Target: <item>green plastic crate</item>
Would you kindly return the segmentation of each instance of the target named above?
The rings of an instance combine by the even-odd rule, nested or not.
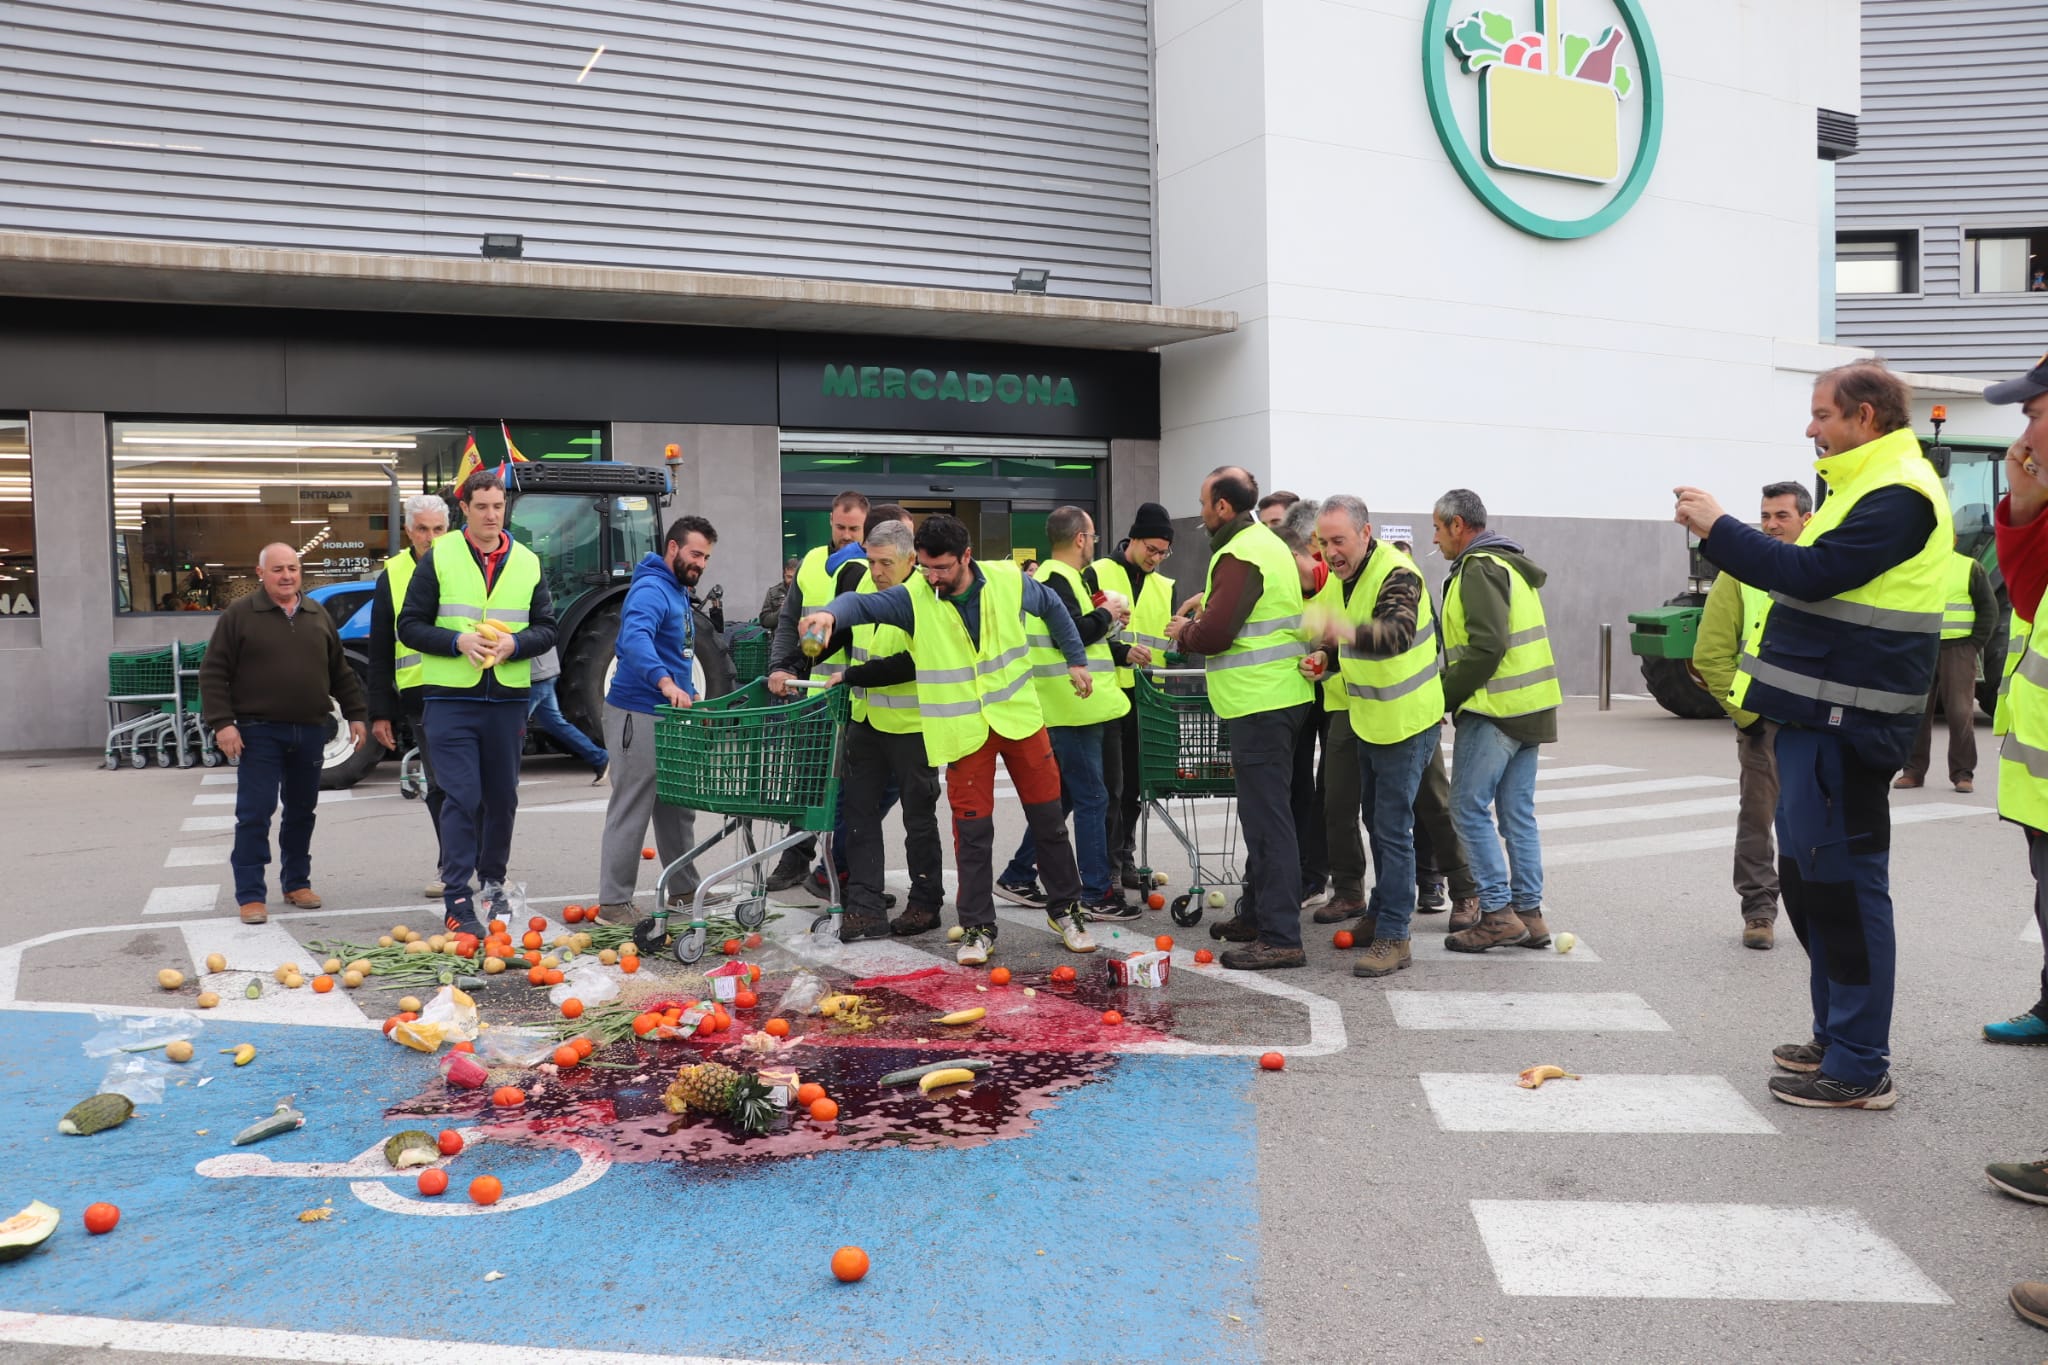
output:
[[[765,677],[768,670],[771,635],[759,626],[743,625],[733,629],[728,645],[734,671],[735,685],[742,685]]]
[[[1138,720],[1139,788],[1141,800],[1200,795],[1235,795],[1234,766],[1229,747],[1228,725],[1211,710],[1204,680],[1170,680],[1174,682],[1193,681],[1198,691],[1162,690],[1147,674],[1138,673],[1134,695]]]
[[[108,655],[108,695],[113,698],[166,696],[173,691],[173,651],[169,646],[157,649],[115,653]]]
[[[846,688],[836,687],[786,702],[769,695],[765,681],[756,680],[738,691],[684,708],[660,707],[655,722],[656,788],[659,801],[717,814],[777,820],[812,832],[829,829],[838,801],[837,738],[849,712]]]

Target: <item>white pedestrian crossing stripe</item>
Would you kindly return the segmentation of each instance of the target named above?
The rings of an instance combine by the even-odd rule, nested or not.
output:
[[[146,915],[199,913],[214,910],[221,888],[218,884],[153,888],[141,912]]]
[[[2042,943],[2042,932],[2038,920],[2030,918],[2021,932],[2020,937],[2023,942]]]
[[[1512,992],[1395,990],[1386,995],[1397,1026],[1405,1029],[1499,1031],[1669,1031],[1670,1026],[1640,997],[1631,993]],[[1493,952],[1533,955],[1517,948],[1497,948]]]
[[[236,821],[234,816],[197,816],[185,818],[181,824],[181,832],[187,833],[227,832],[234,828]]]
[[[204,774],[201,778],[201,786],[232,786],[238,782],[238,772],[229,772]]]
[[[1549,811],[1538,816],[1539,829],[1545,831],[1582,828],[1601,828],[1612,825],[1704,816],[1733,816],[1739,810],[1739,798],[1735,796],[1718,796],[1690,800],[1574,810]]]
[[[1564,844],[1545,843],[1542,856],[1546,868],[1732,847],[1737,833],[1731,819],[1713,827],[1662,834]],[[1891,816],[1894,827],[1995,813],[1990,808],[1954,802],[1935,802],[1893,809]]]
[[[1502,1291],[1512,1296],[1868,1302],[1947,1305],[1953,1301],[1906,1256],[1853,1209],[1745,1205],[1509,1200],[1473,1200],[1471,1210]]]
[[[212,846],[182,846],[169,848],[163,865],[168,868],[197,867],[227,864],[232,847],[228,845]]]
[[[1546,769],[1539,769],[1534,780],[1539,782],[1622,775],[1643,771],[1637,768],[1598,764],[1590,764]]]
[[[248,925],[230,917],[184,922],[179,926],[204,987],[215,991],[222,999],[208,1017],[253,1022],[316,1023],[339,1027],[376,1028],[346,991],[315,993],[308,987],[288,991],[272,977],[277,966],[294,961],[304,969],[314,967],[315,960],[290,932],[278,924]],[[223,973],[205,973],[206,956],[217,951],[228,965]],[[257,1000],[246,999],[245,989],[253,979],[262,992]],[[303,970],[308,982],[318,972]]]
[[[1641,1134],[1776,1134],[1775,1127],[1742,1097],[1725,1077],[1711,1075],[1595,1075],[1548,1081],[1536,1089],[1522,1089],[1514,1076],[1501,1073],[1425,1073],[1419,1079],[1439,1127],[1447,1131],[1476,1132]]]
[[[1539,789],[1533,799],[1539,804],[1596,799],[1624,798],[1665,792],[1737,786],[1737,779],[1733,777],[1701,775],[1692,775],[1570,788]]]

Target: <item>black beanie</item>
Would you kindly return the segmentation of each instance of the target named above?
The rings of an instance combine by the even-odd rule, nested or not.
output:
[[[1160,504],[1148,502],[1141,505],[1134,518],[1127,536],[1130,540],[1161,539],[1171,544],[1175,535],[1173,524],[1167,510]]]

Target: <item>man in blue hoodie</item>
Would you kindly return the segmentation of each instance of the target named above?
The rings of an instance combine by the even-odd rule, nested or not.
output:
[[[664,866],[694,845],[694,814],[688,808],[656,802],[655,714],[660,705],[687,707],[696,699],[694,617],[689,595],[708,563],[718,535],[708,519],[687,514],[670,523],[662,555],[648,554],[637,567],[623,603],[616,647],[616,670],[605,700],[604,729],[610,764],[611,790],[601,844],[600,909],[615,922],[632,922],[641,854],[650,819],[654,826],[656,847]]]

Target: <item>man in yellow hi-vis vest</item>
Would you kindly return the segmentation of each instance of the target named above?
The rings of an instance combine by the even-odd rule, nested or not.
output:
[[[1120,885],[1126,889],[1150,893],[1150,879],[1140,877],[1135,858],[1140,782],[1135,701],[1136,669],[1163,666],[1170,643],[1163,634],[1174,609],[1174,581],[1159,571],[1172,552],[1175,533],[1169,513],[1160,503],[1144,503],[1138,508],[1126,537],[1112,552],[1089,567],[1092,588],[1120,595],[1131,607],[1129,622],[1109,643],[1117,667],[1117,682],[1133,705],[1117,722],[1114,735],[1105,742],[1105,779],[1111,795],[1110,826]]]
[[[426,785],[425,803],[436,838],[438,867],[438,839],[444,795],[434,775],[424,731],[422,686],[425,659],[396,638],[396,622],[418,562],[449,529],[448,504],[438,495],[425,494],[408,497],[403,506],[407,547],[387,560],[376,581],[373,599],[369,656],[371,737],[388,751],[397,752],[400,740],[394,724],[403,718],[419,751]],[[427,896],[439,899],[444,891],[438,875],[423,888]]]
[[[440,833],[444,920],[449,933],[483,934],[469,879],[479,877],[486,919],[507,912],[504,882],[512,837],[532,659],[555,645],[558,627],[538,557],[505,530],[508,508],[505,485],[495,472],[479,471],[466,479],[457,493],[465,523],[460,536],[444,536],[416,567],[396,626],[399,640],[422,655],[427,738],[445,795]]]
[[[1789,1104],[1823,1108],[1889,1109],[1898,1098],[1887,1065],[1897,951],[1889,886],[1889,780],[1907,756],[1934,676],[1953,538],[1947,494],[1910,428],[1911,389],[1878,361],[1864,361],[1823,373],[1814,386],[1807,434],[1822,454],[1815,468],[1830,490],[1794,545],[1784,545],[1723,511],[1713,496],[1691,486],[1676,489],[1675,519],[1701,537],[1703,554],[1721,569],[1769,597],[1751,623],[1729,701],[1777,723],[1779,875],[1785,912],[1809,956],[1812,1040],[1775,1047],[1772,1059],[1789,1074],[1769,1081],[1773,1097]]]
[[[1930,765],[1934,710],[1937,703],[1943,709],[1948,733],[1947,768],[1954,791],[1972,793],[1977,756],[1975,732],[1976,684],[1985,663],[1984,655],[1999,617],[1999,607],[1983,564],[1958,549],[1947,564],[1943,623],[1934,683],[1910,756],[1894,787],[1905,789],[1922,787]]]

